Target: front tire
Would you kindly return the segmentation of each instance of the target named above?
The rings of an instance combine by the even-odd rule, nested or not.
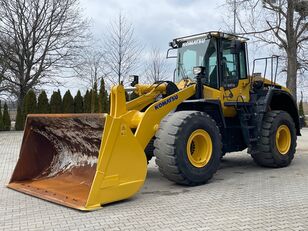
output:
[[[168,179],[179,184],[192,186],[206,183],[212,177],[219,167],[221,155],[222,145],[220,132],[214,120],[206,113],[195,111],[179,111],[168,116],[161,122],[154,144],[154,153],[156,157],[156,163],[159,167],[159,171]]]
[[[147,161],[148,164],[153,157],[154,155],[154,140],[156,139],[152,138],[148,144],[144,151],[146,155]]]
[[[297,139],[296,130],[294,122],[292,118],[287,112],[283,111],[270,111],[272,112],[267,112],[264,118],[261,131],[261,136],[256,146],[252,148],[251,152],[251,156],[258,165],[266,167],[285,167],[289,165],[293,160],[296,149],[296,145]]]

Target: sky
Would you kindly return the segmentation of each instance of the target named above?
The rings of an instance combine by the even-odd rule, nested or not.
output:
[[[163,51],[167,51],[169,42],[173,39],[179,37],[192,34],[210,31],[224,31],[228,28],[226,21],[232,24],[233,20],[233,15],[224,4],[226,0],[156,0],[152,1],[146,0],[80,0],[80,4],[83,14],[91,21],[91,31],[96,41],[103,41],[108,33],[108,27],[111,21],[116,19],[120,12],[125,15],[129,22],[133,25],[135,34],[135,39],[140,42],[140,45],[144,47],[143,55],[151,50],[151,48],[157,48]],[[261,56],[263,57],[268,55],[269,49],[262,47],[261,48],[250,42],[249,47],[250,64],[252,60]],[[78,80],[74,80],[68,84],[74,95],[80,87],[84,93],[85,87],[82,88]],[[133,74],[142,75],[144,68],[140,68]],[[168,62],[174,69],[175,65],[175,60],[171,60],[172,63]],[[68,86],[64,86],[60,91],[64,93]],[[285,82],[284,78],[281,82]]]
[[[121,11],[134,26],[136,39],[140,41],[144,46],[149,47],[168,48],[168,42],[176,37],[213,30],[217,30],[222,29],[223,20],[219,13],[220,7],[226,0],[153,0],[155,1],[144,0],[81,0],[81,6],[84,10],[85,14],[92,20],[92,27],[95,35],[103,39],[106,28],[110,21],[117,17]]]
[[[143,55],[153,48],[157,48],[164,52],[167,51],[169,42],[174,38],[192,34],[215,30],[223,30],[225,26],[221,12],[224,8],[220,7],[225,3],[225,0],[156,0],[154,1],[144,0],[80,0],[80,5],[84,14],[90,21],[91,31],[96,41],[103,41],[108,33],[107,29],[111,21],[116,19],[120,12],[124,15],[133,26],[135,34],[135,38],[144,48]],[[74,79],[59,90],[64,94],[68,86],[74,95],[80,86],[79,80]],[[144,68],[141,67],[135,74],[142,75]],[[170,60],[173,62],[176,60]],[[171,63],[175,67],[175,64]],[[85,91],[85,88],[81,90]]]

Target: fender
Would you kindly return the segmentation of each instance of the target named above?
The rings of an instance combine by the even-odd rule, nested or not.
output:
[[[216,122],[219,128],[226,128],[226,124],[224,115],[223,114],[221,103],[219,100],[210,100],[202,99],[198,99],[196,100],[187,100],[183,102],[177,107],[176,111],[180,111],[193,110],[204,112],[210,115]]]
[[[270,110],[282,110],[288,112],[292,118],[295,124],[296,128],[297,135],[299,136],[301,135],[300,130],[300,126],[298,108],[294,98],[290,93],[284,90],[276,88],[271,88],[265,97],[261,97],[257,102],[257,113],[259,113],[258,123],[259,127],[258,125],[259,130],[261,129],[261,125],[265,113]]]

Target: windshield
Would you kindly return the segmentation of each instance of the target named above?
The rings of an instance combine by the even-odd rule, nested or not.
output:
[[[193,68],[197,66],[201,66],[205,67],[205,72],[206,78],[204,84],[210,85],[213,87],[217,87],[218,82],[217,77],[217,54],[216,43],[214,39],[206,39],[202,40],[198,40],[193,42],[184,43],[182,47],[178,49],[177,66],[175,76],[176,83],[183,79],[188,78],[194,80],[195,77],[193,73]]]

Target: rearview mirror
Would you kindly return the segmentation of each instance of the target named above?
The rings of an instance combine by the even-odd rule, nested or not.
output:
[[[129,78],[130,85],[133,87],[138,84],[139,84],[139,76],[135,75],[130,75]]]
[[[169,48],[167,51],[166,59],[175,58],[177,58],[177,49],[173,48]]]

